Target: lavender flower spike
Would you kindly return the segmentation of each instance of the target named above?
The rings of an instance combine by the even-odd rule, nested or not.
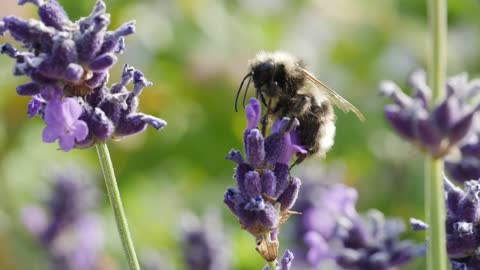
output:
[[[32,19],[26,20],[13,16],[6,16],[0,20],[0,35],[8,31],[14,39],[22,43],[24,51],[19,51],[9,44],[5,44],[0,47],[0,53],[15,59],[14,74],[28,77],[30,81],[17,87],[17,93],[22,96],[33,96],[28,108],[29,118],[38,115],[46,122],[42,141],[51,143],[58,139],[61,150],[68,151],[74,148],[85,148],[97,143],[102,143],[112,138],[116,139],[141,132],[149,125],[158,130],[167,125],[165,121],[138,111],[139,97],[143,89],[151,85],[140,71],[125,65],[121,82],[107,88],[110,68],[118,61],[116,55],[124,51],[124,38],[135,32],[134,21],[127,22],[115,31],[107,31],[110,21],[110,16],[106,11],[106,3],[102,0],[98,0],[90,15],[75,22],[71,21],[61,5],[55,0],[19,0],[20,5],[31,3],[37,6],[40,21]],[[133,77],[133,91],[125,89]]]
[[[244,132],[244,143],[246,158],[244,158],[239,151],[232,150],[227,157],[237,165],[234,176],[237,181],[237,188],[229,188],[225,194],[224,199],[225,203],[239,220],[243,228],[249,232],[257,239],[257,250],[264,259],[269,262],[275,261],[278,255],[278,244],[277,236],[279,227],[295,212],[290,210],[293,206],[297,198],[301,183],[299,179],[290,175],[289,164],[290,159],[297,153],[303,153],[305,150],[294,142],[291,137],[296,135],[294,129],[296,125],[292,125],[292,130],[286,130],[281,128],[288,119],[279,120],[274,126],[270,135],[264,138],[258,127],[261,117],[261,105],[258,100],[252,98],[245,109],[247,121],[247,126]]]
[[[390,104],[385,107],[385,117],[394,130],[403,138],[413,143],[423,151],[427,152],[435,159],[441,158],[448,154],[452,148],[456,146],[468,133],[472,125],[473,118],[479,107],[472,107],[468,104],[471,98],[478,89],[477,83],[468,83],[467,78],[465,74],[458,75],[449,79],[447,83],[448,92],[446,97],[438,104],[432,104],[430,88],[426,85],[426,77],[424,71],[417,71],[411,75],[410,82],[414,90],[413,97],[406,96],[397,85],[389,81],[384,81],[380,83],[380,92],[384,95],[392,98],[395,104]]]

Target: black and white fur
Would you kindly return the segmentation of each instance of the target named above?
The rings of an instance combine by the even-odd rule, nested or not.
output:
[[[336,118],[331,101],[327,93],[320,91],[315,83],[308,79],[303,62],[290,54],[283,52],[260,52],[254,58],[249,61],[250,75],[257,93],[265,104],[271,104],[271,107],[267,109],[270,113],[279,118],[288,117],[292,119],[297,118],[300,124],[296,130],[299,136],[301,145],[309,152],[305,155],[299,156],[295,164],[302,162],[307,157],[315,154],[324,157],[334,144],[335,128],[335,122]]]

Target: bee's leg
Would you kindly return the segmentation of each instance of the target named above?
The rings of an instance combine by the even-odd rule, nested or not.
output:
[[[289,113],[289,121],[285,128],[284,127],[283,133],[286,132],[290,131],[293,127],[295,120],[298,116],[303,115],[307,111],[311,104],[311,98],[307,96],[303,95],[300,95],[294,99],[292,99],[292,103],[296,105],[292,107]]]
[[[290,171],[294,166],[301,164],[299,163],[301,163],[307,158],[308,154],[299,154],[298,153],[297,158],[294,162],[289,168]]]
[[[257,91],[257,100],[259,96],[261,101],[267,108],[268,106],[266,100],[263,94],[259,91]]]
[[[266,136],[266,134],[267,128],[269,124],[269,117],[271,113],[271,107],[272,99],[270,98],[266,106],[267,111],[266,112],[263,116],[261,121],[262,129],[262,134],[265,138]]]
[[[285,127],[281,131],[282,134],[288,132],[293,128],[293,124],[295,123],[296,117],[292,115],[289,119],[289,121]]]

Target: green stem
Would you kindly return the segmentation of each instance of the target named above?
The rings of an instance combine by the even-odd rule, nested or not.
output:
[[[139,264],[132,239],[130,233],[119,190],[117,184],[112,163],[107,145],[104,143],[98,143],[96,146],[97,152],[104,176],[108,194],[115,218],[118,230],[127,258],[130,270],[140,270]]]
[[[269,262],[267,262],[269,269],[270,270],[276,270],[276,259],[275,261]]]
[[[443,159],[436,159],[436,160],[429,158],[426,163],[426,183],[425,187],[427,218],[429,226],[428,235],[427,270],[447,270],[446,236],[445,221],[445,203],[443,179],[442,175],[443,171]]]
[[[445,223],[446,219],[445,209],[444,188],[442,173],[443,173],[443,160],[429,157],[426,162],[425,196],[427,219],[429,225],[428,236],[427,270],[447,270],[446,235]],[[432,88],[432,101],[436,102],[445,96],[447,49],[447,5],[446,0],[427,0],[429,14],[431,38],[430,51],[431,51],[429,69],[430,84]]]

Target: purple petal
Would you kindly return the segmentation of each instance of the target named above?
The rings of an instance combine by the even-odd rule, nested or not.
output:
[[[43,2],[43,0],[19,0],[17,4],[21,6],[27,3],[31,3],[37,6],[37,7],[41,6],[41,5]]]
[[[46,59],[38,66],[38,70],[40,74],[48,78],[55,79],[63,79],[65,76],[66,70],[69,64],[77,62],[77,52],[75,46],[74,40],[65,39],[57,46],[54,49],[51,55]]]
[[[70,119],[71,117],[71,121],[77,120],[81,115],[83,113],[83,109],[81,105],[73,98],[64,98],[63,101],[63,106],[65,114],[66,116],[67,114]]]
[[[44,210],[38,207],[33,206],[22,209],[21,218],[22,216],[22,222],[25,226],[34,236],[38,237],[43,234],[48,224],[48,218]]]
[[[274,197],[276,196],[275,191],[276,193],[276,178],[274,174],[271,170],[266,170],[268,171],[264,171],[264,172],[261,179],[262,189],[262,193],[263,193],[270,197]]]
[[[281,204],[281,208],[279,208],[283,211],[284,210],[290,209],[294,204],[298,196],[299,190],[300,190],[301,182],[299,178],[293,177],[292,180],[289,185],[286,189],[278,199],[277,201]]]
[[[114,52],[114,50],[117,50],[115,53],[121,53],[121,51],[119,52],[118,50],[122,50],[122,48],[118,48],[123,46],[122,44],[124,41],[124,37],[128,35],[133,34],[135,31],[135,21],[132,21],[125,23],[118,29],[112,33],[112,32],[107,33],[105,37],[104,42],[100,51],[102,54],[105,53]]]
[[[270,232],[270,234],[271,240],[274,241],[278,240],[279,230],[278,228],[275,229]]]
[[[156,129],[159,130],[166,126],[166,122],[164,120],[151,116],[139,113],[128,116],[126,119],[121,120],[118,126],[115,131],[115,135],[120,136],[120,137],[135,134],[144,131],[147,126],[147,124],[152,126]]]
[[[281,260],[281,266],[280,270],[290,270],[291,265],[294,258],[294,257],[293,253],[289,250],[287,249],[284,254]]]
[[[476,157],[467,156],[463,156],[460,161],[456,162],[445,161],[445,169],[449,175],[453,177],[456,181],[463,182],[474,179],[480,179],[480,159]]]
[[[242,225],[248,228],[254,225],[256,225],[255,224],[257,220],[256,216],[256,212],[243,209],[239,208],[241,209],[238,209],[237,216]]]
[[[452,144],[456,144],[464,138],[468,133],[469,132],[472,125],[473,119],[474,114],[475,116],[475,112],[473,111],[465,116],[456,123],[450,130],[448,135],[450,143]]]
[[[45,103],[45,101],[38,95],[34,95],[31,100],[28,104],[27,111],[29,118],[32,118],[39,113]]]
[[[337,225],[337,221],[335,217],[336,213],[331,213],[328,209],[314,208],[315,207],[307,209],[303,212],[301,217],[304,228],[308,230],[314,231],[323,237],[327,238],[331,237],[334,232]],[[319,222],[320,219],[323,222]]]
[[[307,260],[311,266],[315,266],[319,264],[323,260],[330,257],[330,249],[329,245],[321,235],[313,231],[310,231],[305,234],[304,239],[305,244],[309,247],[307,255]]]
[[[246,187],[245,178],[247,173],[253,170],[253,168],[249,165],[245,163],[240,163],[235,170],[235,177],[237,181],[237,185],[239,189],[242,194],[247,194]]]
[[[413,139],[414,137],[413,125],[411,117],[406,116],[402,111],[402,109],[397,105],[386,105],[384,113],[385,113],[385,117],[390,124],[395,130],[397,132],[402,136],[407,139]]]
[[[115,55],[111,54],[105,54],[100,56],[95,59],[89,64],[89,68],[93,71],[101,71],[105,70],[109,68],[117,62],[117,58]]]
[[[106,27],[110,24],[110,18],[105,14],[100,14],[96,15],[91,22],[93,25],[89,27],[89,31],[84,33],[84,34],[77,42],[77,50],[79,54],[80,59],[85,62],[90,62],[97,54],[101,48],[103,39],[106,31]]]
[[[89,128],[89,129],[97,139],[104,140],[110,138],[115,128],[113,124],[109,118],[107,117],[103,111],[97,108],[96,108],[94,112],[89,118],[83,119],[82,120],[86,122]]]
[[[420,114],[416,120],[415,127],[416,137],[420,140],[423,145],[429,146],[432,150],[436,151],[440,144],[442,138],[433,120],[429,118],[426,112],[424,114]]]
[[[59,128],[52,126],[47,125],[44,129],[42,134],[42,138],[44,142],[49,143],[51,143],[55,141],[59,136],[59,134],[61,131]]]
[[[276,197],[280,196],[288,186],[290,177],[289,167],[287,164],[277,163],[275,166],[274,173],[276,177],[277,181],[276,194],[275,198]]]
[[[76,83],[80,82],[84,74],[84,70],[83,67],[75,63],[70,63],[65,70],[64,79],[69,82]]]
[[[379,86],[380,92],[383,95],[388,97],[392,97],[392,98],[396,104],[397,105],[403,108],[407,107],[411,105],[413,101],[411,97],[407,96],[398,86],[398,85],[391,81],[381,81]]]
[[[267,203],[266,205],[265,203],[265,209],[259,212],[258,213],[258,219],[262,225],[268,228],[272,228],[277,225],[278,221],[278,216],[277,211],[271,204]]]
[[[258,129],[250,129],[245,131],[244,138],[245,148],[245,152],[248,160],[251,165],[256,168],[263,166],[265,156],[264,139],[261,133]]]
[[[75,122],[74,127],[74,138],[78,141],[82,141],[87,137],[88,133],[88,127],[86,123],[83,121],[79,120]]]
[[[279,161],[280,157],[285,157],[286,147],[285,140],[284,136],[279,133],[272,133],[272,134],[268,136],[265,140],[265,159],[267,162],[267,164],[271,165],[275,164]],[[288,164],[288,160],[287,162],[280,162],[282,164]],[[281,160],[284,161],[285,158]]]
[[[47,105],[45,109],[45,122],[49,125],[60,127],[60,125],[63,129],[63,123],[64,125],[65,119],[64,112],[61,100],[56,99],[52,99]]]
[[[6,28],[7,28],[14,39],[21,42],[26,42],[31,41],[34,37],[30,31],[31,27],[26,20],[21,19],[15,16],[5,16],[3,19]]]
[[[418,70],[414,72],[410,75],[409,82],[412,85],[415,90],[415,94],[414,94],[416,98],[422,100],[423,106],[427,107],[431,97],[431,90],[428,86],[426,80],[427,80],[426,76],[426,72],[423,70]]]
[[[18,95],[25,96],[31,96],[39,94],[41,86],[38,84],[34,82],[31,82],[17,86],[16,90]]]
[[[108,79],[108,72],[103,71],[101,72],[94,72],[91,78],[85,82],[86,85],[92,89],[99,87],[105,84]]]
[[[418,219],[412,218],[410,218],[410,224],[413,230],[416,231],[423,231],[427,230],[429,226],[424,222]]]
[[[280,163],[288,164],[293,157],[297,154],[307,154],[308,152],[302,147],[298,145],[294,145],[291,138],[292,137],[292,133],[293,131],[290,132],[284,135],[287,148],[285,150],[279,158],[278,161]]]
[[[18,50],[14,48],[11,44],[7,43],[6,43],[0,46],[0,54],[5,54],[10,57],[15,59],[17,55],[18,51]]]
[[[238,165],[244,163],[243,157],[240,151],[233,149],[232,148],[226,158],[227,159],[232,161]]]
[[[61,135],[59,138],[59,143],[60,147],[64,152],[68,152],[73,149],[73,148],[75,144],[75,140],[73,136],[67,135]]]
[[[254,171],[250,171],[245,174],[245,188],[246,192],[249,197],[254,198],[261,195],[261,187],[260,176],[258,172]]]
[[[61,5],[55,0],[49,0],[40,7],[38,11],[40,17],[42,21],[45,25],[53,27],[59,30],[64,26],[69,25],[70,21],[67,14]],[[33,1],[36,2],[38,1]]]
[[[261,115],[261,106],[260,102],[256,99],[255,98],[251,98],[249,103],[246,107],[245,110],[247,121],[247,129],[252,129],[258,127],[259,124],[262,116]]]
[[[458,102],[459,102],[454,95],[445,99],[433,112],[433,116],[436,122],[436,124],[440,130],[444,134],[448,132],[448,130],[454,122],[452,114],[457,114],[462,113],[458,110],[460,109]]]
[[[167,122],[162,119],[148,115],[147,115],[140,113],[138,114],[136,114],[141,116],[141,120],[147,124],[151,126],[157,130],[160,130],[167,126]]]

